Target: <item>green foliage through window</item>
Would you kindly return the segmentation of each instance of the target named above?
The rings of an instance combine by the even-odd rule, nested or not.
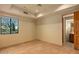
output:
[[[0,16],[0,34],[15,34],[19,32],[19,22],[17,17],[12,17],[4,16]]]

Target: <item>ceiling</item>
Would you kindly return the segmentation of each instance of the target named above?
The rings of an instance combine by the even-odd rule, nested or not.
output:
[[[36,4],[26,4],[20,5],[22,4],[18,4],[13,6],[16,6],[25,10],[26,11],[35,15],[40,14],[44,14],[51,11],[55,11],[60,5],[61,7],[61,4],[40,4],[42,5]]]
[[[32,17],[40,17],[48,14],[53,13],[59,12],[65,10],[69,8],[71,9],[71,7],[75,8],[73,7],[78,5],[77,4],[73,5],[75,4],[0,4],[0,11],[2,11],[10,13],[15,13],[20,14],[26,16],[26,15]]]

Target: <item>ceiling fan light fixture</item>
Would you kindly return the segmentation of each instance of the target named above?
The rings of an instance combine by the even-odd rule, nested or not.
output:
[[[43,14],[38,14],[37,17],[39,17],[43,16]]]

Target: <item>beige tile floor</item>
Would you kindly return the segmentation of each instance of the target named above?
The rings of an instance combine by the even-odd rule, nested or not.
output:
[[[63,46],[59,46],[49,43],[42,41],[38,40],[34,40],[29,42],[28,42],[14,46],[9,47],[4,49],[1,49],[0,52],[2,54],[78,54],[79,52],[79,50],[75,50],[71,45],[70,47],[70,44],[65,45]]]

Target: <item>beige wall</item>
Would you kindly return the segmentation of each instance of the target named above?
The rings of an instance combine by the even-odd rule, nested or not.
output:
[[[35,39],[35,33],[34,35],[35,29],[35,25],[33,19],[28,17],[18,16],[19,18],[19,33],[17,34],[12,34],[4,35],[0,35],[0,48],[5,47],[16,44],[29,41]],[[4,13],[0,13],[0,16],[15,16],[13,15]]]
[[[38,24],[37,29],[37,39],[38,39],[48,42],[59,45],[62,45],[62,16],[60,15],[49,15],[47,16],[46,16],[42,18],[40,18],[37,22],[37,26]]]
[[[5,47],[16,44],[26,42],[34,39],[38,39],[48,42],[55,44],[62,45],[62,16],[60,15],[48,15],[50,16],[43,17],[39,19],[38,18],[35,23],[35,20],[32,18],[20,16],[17,17],[19,17],[19,34],[13,34],[9,35],[11,34],[5,35],[0,35],[0,48]],[[17,16],[17,15],[8,14],[4,13],[0,13],[0,16]]]

